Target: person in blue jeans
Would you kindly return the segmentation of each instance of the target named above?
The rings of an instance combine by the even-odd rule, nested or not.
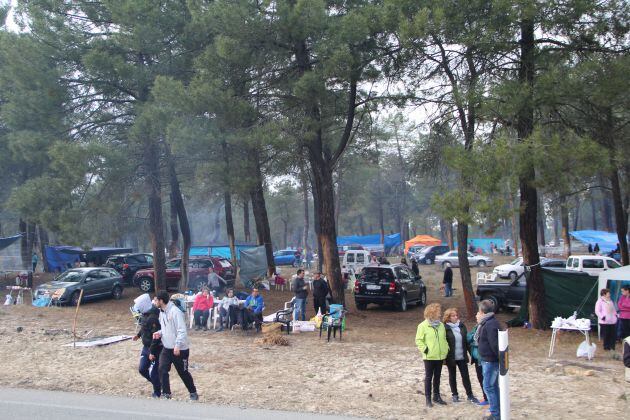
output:
[[[305,273],[303,269],[298,269],[296,278],[293,284],[293,290],[295,294],[294,308],[293,317],[294,320],[299,320],[300,316],[302,321],[306,321],[306,299],[308,295],[308,288],[304,279]]]
[[[158,370],[159,362],[159,356],[162,349],[161,339],[153,339],[153,334],[160,330],[159,313],[159,309],[155,306],[151,306],[149,310],[143,313],[140,322],[140,331],[132,338],[133,342],[141,338],[143,346],[141,353],[138,370],[140,374],[152,384],[153,388],[152,398],[160,398],[161,394],[161,383]]]
[[[494,309],[494,304],[488,300],[484,300],[479,303],[477,317],[478,326],[473,339],[478,343],[478,350],[483,373],[483,389],[488,398],[490,415],[484,417],[484,419],[491,420],[496,420],[500,419],[500,401],[498,380],[499,372],[499,361],[498,332],[501,326],[495,316]]]
[[[453,272],[451,267],[447,266],[444,271],[443,283],[444,287],[445,297],[451,297],[453,294],[452,290],[453,276]]]

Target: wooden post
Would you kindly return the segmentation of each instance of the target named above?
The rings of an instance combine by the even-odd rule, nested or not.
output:
[[[73,330],[72,328],[73,336],[73,349],[77,348],[76,347],[76,325],[79,308],[81,303],[84,290],[82,289],[81,289],[78,302],[75,310],[75,314],[73,322]]]

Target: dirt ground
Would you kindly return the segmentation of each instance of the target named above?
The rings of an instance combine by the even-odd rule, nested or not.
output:
[[[344,340],[327,343],[315,333],[291,334],[287,347],[256,344],[257,334],[246,335],[241,332],[190,332],[191,344],[190,368],[202,402],[271,409],[286,409],[322,413],[333,413],[383,419],[472,419],[483,417],[486,408],[466,403],[450,403],[447,369],[442,370],[441,394],[449,403],[446,407],[425,408],[422,382],[423,366],[414,342],[416,326],[423,318],[423,308],[412,307],[406,312],[372,306],[362,313],[355,309],[352,294],[347,294],[349,312]],[[61,346],[70,342],[74,308],[36,308],[28,305],[0,306],[0,355],[4,372],[0,379],[0,386],[59,390],[150,398],[151,386],[136,372],[141,343],[128,341],[100,348],[74,349]],[[623,364],[600,351],[592,362],[576,358],[575,351],[582,337],[571,333],[561,334],[553,359],[546,358],[551,333],[518,328],[510,330],[510,375],[513,418],[590,418],[611,419],[628,418],[630,384],[624,381]],[[90,331],[92,337],[134,333],[134,325],[128,309],[139,292],[134,289],[126,289],[122,301],[104,300],[83,304],[80,310],[78,329],[82,335]],[[434,267],[421,266],[421,273],[428,287],[428,302],[441,302],[444,308],[454,306],[464,309],[457,269],[454,298],[442,298],[438,291],[442,273]],[[290,300],[292,293],[285,291],[263,291],[268,312],[282,308],[283,302]],[[187,400],[187,392],[173,370],[171,380],[174,398]],[[474,373],[471,378],[476,396],[482,395]],[[308,317],[313,315],[312,302],[308,301]],[[502,320],[509,320],[514,314],[500,314]],[[465,395],[459,379],[460,397]]]

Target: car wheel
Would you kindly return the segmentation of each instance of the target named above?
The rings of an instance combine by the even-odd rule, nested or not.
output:
[[[486,262],[487,261],[481,260],[479,262],[478,260],[477,266],[480,267],[485,267],[487,265]]]
[[[497,313],[499,312],[500,308],[499,303],[499,299],[495,296],[491,294],[486,294],[488,295],[483,295],[482,299],[484,300],[488,300],[492,302],[494,306],[494,312]]]
[[[405,311],[407,310],[407,301],[406,296],[404,293],[401,298],[401,300],[399,306],[400,311],[404,312]]]
[[[509,277],[512,282],[516,281],[517,279],[517,273],[513,271],[509,273]]]
[[[120,286],[115,286],[112,291],[112,296],[115,300],[119,300],[122,298],[123,290]]]
[[[76,291],[71,295],[70,302],[71,306],[78,306],[78,305],[80,301],[80,291]]]
[[[364,303],[355,302],[355,304],[358,310],[362,310],[360,311],[366,310],[368,304]]]
[[[139,286],[140,290],[146,293],[147,293],[153,290],[153,280],[148,277],[144,277],[139,280]]]
[[[432,259],[428,258],[427,259],[426,257],[425,262],[427,265],[431,265],[433,263]]]
[[[425,306],[427,301],[426,289],[421,292],[420,298],[418,302],[418,306]]]

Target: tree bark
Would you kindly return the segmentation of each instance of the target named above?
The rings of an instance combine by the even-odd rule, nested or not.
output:
[[[301,179],[302,187],[303,209],[304,218],[303,219],[302,241],[302,245],[305,250],[309,249],[308,243],[309,223],[309,210],[308,189],[307,176],[303,173],[302,173]],[[306,170],[302,169],[302,172]]]
[[[539,214],[537,226],[538,234],[538,244],[544,249],[546,242],[545,236],[546,224],[546,216],[544,208],[544,203],[543,194],[540,194],[538,201],[538,212]]]
[[[225,213],[226,223],[226,228],[228,239],[231,255],[231,260],[233,267],[237,267],[237,260],[236,245],[234,225],[233,223],[232,204],[231,195],[229,191],[225,191],[224,194]]]
[[[571,244],[569,232],[569,212],[567,206],[566,199],[562,198],[560,202],[561,228],[561,233],[564,244],[563,251],[564,258],[568,258],[571,254]]]
[[[337,171],[337,187],[335,193],[335,205],[334,203],[335,210],[334,217],[335,222],[335,226],[339,226],[340,211],[341,199],[342,186],[343,178],[343,171],[340,167]]]
[[[249,197],[243,197],[243,221],[244,237],[244,241],[248,244],[251,240],[250,226],[249,211]]]
[[[623,203],[619,175],[614,158],[611,151],[610,161],[613,169],[610,173],[609,177],[612,189],[613,204],[615,219],[615,223],[621,257],[621,262],[623,266],[630,264],[629,259],[627,235],[628,231],[628,215],[624,208]]]
[[[517,213],[514,204],[514,198],[510,192],[509,196],[510,218],[512,241],[514,252],[515,257],[519,257],[519,241],[518,232]]]
[[[537,191],[534,183],[536,177],[534,168],[530,167],[519,176],[520,200],[519,222],[524,264],[530,267],[530,274],[527,285],[529,293],[529,300],[528,305],[530,321],[533,327],[539,329],[545,329],[547,322],[545,318],[545,290],[540,267],[540,260],[537,243],[537,208],[538,202]],[[533,94],[535,73],[535,35],[533,18],[529,16],[523,16],[520,25],[521,34],[520,45],[519,81],[528,93],[522,104],[517,117],[517,132],[519,141],[523,142],[532,134],[534,126]],[[522,14],[529,14],[529,11],[522,10]]]
[[[275,274],[275,264],[273,254],[273,248],[266,205],[264,196],[263,181],[259,158],[256,151],[252,149],[252,160],[254,172],[254,186],[250,193],[258,240],[258,244],[265,246],[268,270],[268,276]]]
[[[460,273],[465,303],[467,311],[467,318],[470,320],[474,319],[477,310],[475,300],[475,295],[473,289],[469,263],[467,255],[468,233],[468,225],[458,221],[457,230],[458,248],[458,259],[460,267]]]
[[[31,266],[31,262],[32,254],[29,254],[28,247],[28,232],[27,225],[26,221],[21,218],[19,220],[19,231],[22,235],[20,239],[20,251],[22,266],[22,270],[28,270]]]
[[[578,230],[579,226],[580,216],[581,205],[581,201],[579,196],[575,196],[575,207],[573,215],[573,230]]]
[[[605,189],[601,189],[601,209],[602,217],[604,225],[604,229],[608,232],[612,232],[614,230],[613,221],[612,211],[610,203],[610,197],[608,191]],[[604,186],[608,186],[608,178],[600,174],[599,179],[600,185]]]
[[[179,181],[177,175],[175,161],[171,153],[169,144],[166,147],[166,155],[168,160],[169,176],[169,182],[171,190],[171,212],[174,211],[179,222],[179,229],[182,234],[183,246],[181,263],[180,267],[181,275],[177,290],[182,291],[186,290],[188,286],[189,268],[189,257],[191,245],[191,233],[190,226],[182,195]]]
[[[50,271],[48,261],[45,250],[47,245],[49,244],[49,239],[47,230],[42,227],[41,225],[37,225],[40,251],[42,258],[41,257],[43,268],[43,270],[47,272]]]
[[[597,216],[595,199],[594,197],[594,193],[591,191],[589,199],[591,212],[591,226],[593,230],[598,230]]]
[[[171,239],[168,246],[169,252],[169,258],[176,258],[178,250],[179,234],[178,220],[177,211],[175,203],[174,193],[171,188],[170,203],[170,227]]]
[[[145,172],[145,182],[148,195],[149,215],[149,235],[154,263],[154,286],[156,292],[166,290],[166,267],[165,262],[166,258],[165,251],[164,224],[162,210],[161,186],[160,171],[160,156],[158,144],[154,141],[148,139],[143,146],[143,164]]]
[[[319,220],[320,220],[317,203],[319,200],[318,192],[313,187],[312,191],[313,199],[313,221],[317,244],[318,259],[317,263],[317,267],[318,271],[323,272],[323,252],[322,243],[320,237],[320,227]],[[311,183],[313,186],[312,175],[311,177]]]

